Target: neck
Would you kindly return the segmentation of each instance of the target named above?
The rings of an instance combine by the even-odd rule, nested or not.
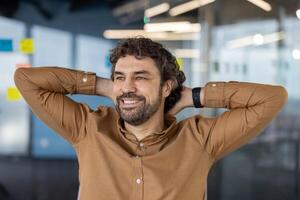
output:
[[[148,136],[149,135],[153,134],[155,132],[161,132],[164,128],[165,124],[164,119],[164,114],[163,110],[159,110],[145,122],[143,124],[135,126],[136,125],[132,125],[125,122],[125,127],[127,131],[129,131],[135,135],[139,141]]]

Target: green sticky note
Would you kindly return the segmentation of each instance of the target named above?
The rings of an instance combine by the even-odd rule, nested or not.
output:
[[[144,16],[143,20],[144,24],[146,24],[150,22],[150,18],[149,18],[146,16]]]

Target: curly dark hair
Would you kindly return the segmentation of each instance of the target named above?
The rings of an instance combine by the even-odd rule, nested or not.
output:
[[[114,74],[115,66],[117,62],[120,57],[125,57],[126,55],[130,55],[135,56],[138,60],[143,58],[148,57],[154,60],[156,65],[160,72],[161,78],[161,85],[168,80],[174,80],[176,85],[176,86],[171,93],[165,100],[164,113],[168,112],[172,108],[173,108],[176,103],[181,97],[181,92],[183,89],[183,83],[186,79],[184,73],[179,69],[179,65],[177,62],[175,57],[165,48],[164,48],[162,44],[155,42],[150,39],[142,37],[137,37],[133,38],[129,38],[121,40],[119,42],[115,48],[111,50],[110,55],[110,61],[112,64],[111,77],[112,81],[114,78]]]

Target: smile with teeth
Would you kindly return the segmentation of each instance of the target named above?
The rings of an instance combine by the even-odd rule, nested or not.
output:
[[[139,101],[141,100],[133,99],[135,100],[129,99],[122,99],[123,106],[128,107],[132,107],[141,102]]]
[[[124,104],[134,104],[138,101],[133,100],[123,100]]]

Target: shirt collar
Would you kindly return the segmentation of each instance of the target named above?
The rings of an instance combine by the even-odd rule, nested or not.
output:
[[[153,135],[163,135],[168,132],[170,132],[171,129],[175,126],[176,122],[176,117],[173,115],[167,113],[166,115],[165,113],[165,124],[166,128],[163,131],[159,132],[154,132]],[[131,133],[125,129],[125,127],[124,120],[119,117],[117,125],[118,125],[118,129],[122,132],[121,133],[125,134],[125,136],[129,134],[130,135],[132,135],[132,133]]]

